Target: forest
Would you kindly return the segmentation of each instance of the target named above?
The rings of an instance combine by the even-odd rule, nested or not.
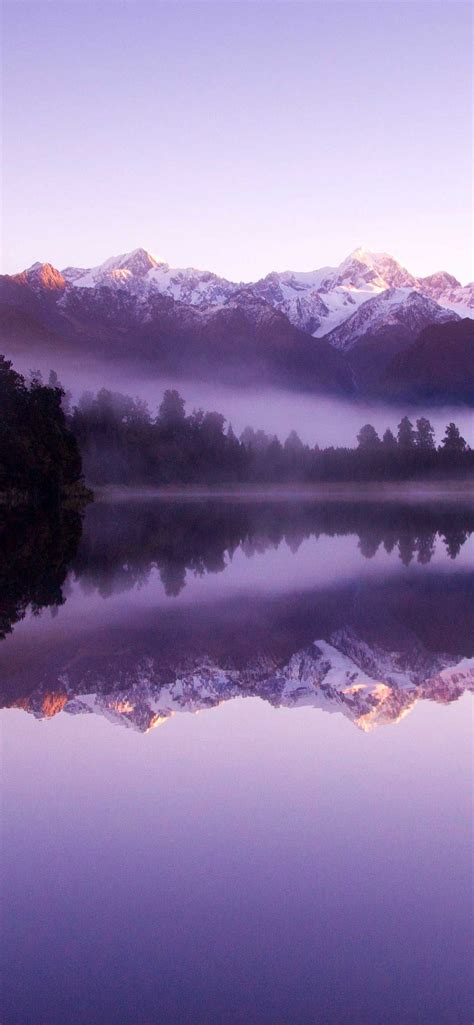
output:
[[[166,390],[155,416],[144,401],[103,388],[97,394],[85,393],[74,407],[53,371],[47,384],[34,372],[27,382],[4,357],[0,357],[0,495],[3,500],[61,500],[72,492],[87,497],[84,480],[92,486],[113,485],[167,487],[184,486],[256,485],[331,482],[368,482],[466,476],[473,472],[474,454],[454,422],[448,423],[442,442],[436,446],[433,427],[428,419],[421,415],[414,424],[406,415],[400,421],[396,435],[388,428],[381,438],[371,424],[362,425],[352,448],[308,446],[293,429],[285,441],[249,426],[238,437],[221,413],[196,409],[186,416],[184,400],[177,390]]]
[[[396,435],[388,428],[381,439],[371,424],[362,425],[352,448],[324,448],[303,444],[295,430],[284,440],[248,426],[238,438],[221,413],[196,410],[186,416],[184,398],[174,389],[165,392],[156,416],[152,416],[146,402],[103,389],[97,394],[86,393],[69,415],[69,423],[81,449],[86,478],[92,485],[107,484],[146,485],[150,486],[297,483],[403,480],[429,476],[440,477],[470,474],[474,465],[474,455],[455,423],[449,423],[440,445],[436,446],[433,427],[426,417],[420,416],[414,424],[406,415],[401,419]]]

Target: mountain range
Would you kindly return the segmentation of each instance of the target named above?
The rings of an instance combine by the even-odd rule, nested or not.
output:
[[[474,388],[474,282],[463,287],[452,275],[442,271],[423,278],[414,276],[389,255],[358,248],[337,267],[326,267],[310,272],[273,272],[254,283],[231,282],[213,273],[192,268],[176,269],[142,249],[111,258],[94,268],[68,267],[60,271],[47,263],[36,263],[19,274],[0,277],[0,341],[2,350],[13,359],[17,353],[67,355],[138,364],[148,372],[246,384],[263,383],[310,391],[400,399],[471,401]]]

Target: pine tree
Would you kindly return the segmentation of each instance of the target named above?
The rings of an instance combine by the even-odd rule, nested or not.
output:
[[[158,420],[161,425],[167,427],[174,427],[183,425],[185,421],[185,402],[177,390],[174,389],[170,390],[166,390],[159,408],[158,415]]]
[[[452,452],[464,452],[467,448],[467,444],[464,438],[460,434],[459,428],[451,421],[446,427],[445,436],[442,441],[441,446],[441,450]]]
[[[397,441],[391,429],[387,428],[383,436],[382,443],[385,449],[391,451],[395,451],[397,447]]]
[[[292,430],[288,436],[284,444],[284,448],[287,453],[298,454],[302,452],[304,446],[296,431]]]
[[[415,444],[418,449],[426,451],[435,451],[434,430],[429,420],[424,417],[420,417],[416,422]]]
[[[409,416],[404,416],[398,426],[398,431],[397,435],[398,445],[401,449],[410,450],[414,448],[415,442],[415,434],[412,423],[408,417]]]

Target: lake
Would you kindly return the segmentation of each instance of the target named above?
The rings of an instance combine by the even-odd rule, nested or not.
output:
[[[0,514],[0,679],[4,777],[3,838],[4,970],[3,1025],[354,1025],[467,1025],[471,1020],[471,791],[473,655],[474,506],[468,493],[406,495],[402,490],[378,501],[372,493],[170,497],[110,496],[89,506],[83,520],[73,509],[39,514],[20,509]]]

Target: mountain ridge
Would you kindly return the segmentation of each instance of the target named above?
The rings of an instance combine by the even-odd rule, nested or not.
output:
[[[444,270],[424,278],[416,278],[387,253],[372,253],[359,247],[336,267],[324,267],[311,272],[273,272],[254,283],[234,283],[211,272],[191,268],[175,269],[141,248],[108,259],[95,268],[66,267],[62,272],[47,263],[36,263],[19,274],[0,278],[0,344],[11,359],[22,345],[21,314],[26,314],[22,351],[40,352],[45,334],[60,341],[47,349],[54,355],[54,349],[100,359],[140,363],[146,371],[240,384],[268,384],[309,391],[384,398],[394,390],[387,382],[387,370],[395,358],[406,351],[428,326],[457,323],[463,317],[474,321],[474,284],[463,286]],[[448,399],[466,402],[470,379],[457,395],[457,383]],[[429,364],[421,370],[432,390]],[[39,323],[36,339],[32,327],[32,318]],[[446,387],[440,388],[445,401]]]
[[[473,281],[462,286],[457,278],[445,271],[438,271],[426,276],[413,275],[388,253],[373,253],[359,246],[336,267],[327,266],[311,271],[272,271],[256,281],[234,281],[209,270],[201,270],[192,266],[173,268],[164,260],[141,248],[108,258],[97,266],[86,268],[71,266],[58,270],[47,262],[34,264],[11,277],[18,279],[30,279],[43,266],[63,278],[64,284],[80,288],[92,288],[104,285],[134,289],[141,284],[197,306],[226,301],[232,294],[243,289],[251,289],[276,304],[297,294],[317,293],[322,301],[334,291],[344,289],[351,293],[355,305],[388,288],[412,288],[451,308],[457,304],[468,306],[474,316]],[[280,285],[281,296],[272,295],[272,286]]]

